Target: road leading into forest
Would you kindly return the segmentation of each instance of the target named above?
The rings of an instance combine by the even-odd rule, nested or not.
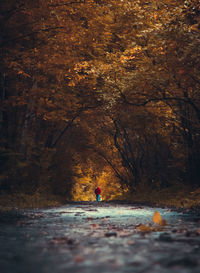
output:
[[[195,216],[191,214],[171,211],[166,209],[153,208],[142,206],[89,202],[86,202],[69,204],[58,208],[31,210],[26,210],[22,212],[13,212],[0,215],[0,273],[101,273],[108,273],[112,272],[119,273],[150,272],[175,273],[200,272],[200,216]],[[153,223],[152,218],[155,211],[159,211],[163,219],[167,220],[167,226],[161,227]],[[144,230],[147,225],[149,228],[150,232]]]

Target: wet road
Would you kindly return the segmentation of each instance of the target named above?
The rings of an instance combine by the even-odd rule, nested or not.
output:
[[[130,205],[126,205],[102,203],[89,203],[74,203],[58,208],[34,210],[26,210],[22,213],[13,213],[1,215],[0,220],[0,273],[7,273],[79,273],[99,273],[152,272],[173,273],[178,272],[185,273],[189,272],[194,273],[200,272],[200,217],[190,214],[176,212],[165,209],[153,208]],[[163,227],[159,226],[152,221],[152,217],[155,211],[159,211],[163,219],[167,220],[167,225]],[[146,231],[141,228],[141,224],[149,227],[150,232]]]

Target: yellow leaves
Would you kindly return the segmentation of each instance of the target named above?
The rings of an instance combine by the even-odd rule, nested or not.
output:
[[[199,28],[199,23],[195,24],[190,27],[189,26],[189,31],[193,31],[198,32],[200,31]]]
[[[107,64],[102,62],[98,62],[94,65],[98,68],[98,71],[101,71],[103,73],[108,71],[113,67],[109,64]]]
[[[20,65],[19,63],[12,61],[14,62],[10,62],[9,67],[8,65],[9,69],[12,69],[16,74],[21,75],[25,77],[31,78],[31,75],[30,75],[23,70],[22,69],[21,63]]]
[[[164,230],[163,229],[163,227],[161,226],[156,226],[158,227],[153,226],[149,226],[141,224],[138,226],[138,229],[139,231],[144,233],[151,232],[156,232]]]
[[[153,48],[152,52],[155,53],[157,53],[163,55],[165,54],[164,49],[161,45],[160,47],[157,47]]]
[[[125,63],[127,61],[131,60],[135,58],[135,56],[128,56],[122,55],[120,58],[121,63]]]
[[[74,87],[75,85],[76,87],[76,83],[77,84],[82,80],[86,78],[86,75],[82,75],[76,74],[73,79],[72,78],[68,84],[68,86]]]
[[[114,22],[114,15],[111,13],[104,15],[104,20],[108,23],[110,24]]]
[[[141,52],[142,51],[142,47],[140,46],[136,46],[134,47],[129,49],[125,51],[125,54],[121,55],[120,58],[121,63],[125,63],[125,62],[130,60],[135,59],[135,55],[133,54],[137,54]]]
[[[77,71],[79,71],[83,69],[88,69],[90,66],[88,62],[86,61],[83,62],[75,64],[74,70]]]
[[[150,227],[142,224],[140,225],[139,225],[138,229],[140,230],[138,231],[145,232],[149,232],[153,231],[153,228]]]
[[[20,70],[20,72],[19,70],[17,74],[20,75],[24,75],[22,76],[27,77],[31,78],[31,76],[22,70]]]
[[[168,224],[167,223],[166,220],[162,219],[162,218],[159,212],[157,211],[156,210],[152,218],[152,219],[155,224],[160,225],[158,226],[151,226],[151,223],[149,226],[141,224],[138,226],[138,230],[141,232],[151,232],[162,231],[164,226]]]
[[[76,63],[75,64],[73,68],[69,69],[68,70],[66,74],[65,72],[65,75],[69,81],[68,86],[74,87],[75,86],[82,81],[85,80],[86,83],[89,78],[91,84],[93,79],[91,75],[94,74],[94,70],[92,65],[89,62],[85,61],[84,62]]]
[[[157,16],[159,15],[155,14],[153,16],[155,20],[159,17]]]
[[[153,216],[153,222],[161,226],[163,226],[167,224],[166,220],[163,220],[159,212],[157,211],[156,210]]]
[[[159,212],[155,211],[154,215],[153,216],[153,222],[159,224],[162,222],[162,218]]]
[[[105,36],[108,38],[112,38],[112,33],[108,31],[105,31],[104,33],[104,37]]]
[[[68,86],[73,87],[76,85],[74,81],[72,79],[68,84]]]
[[[142,48],[141,46],[134,46],[136,47],[132,48],[129,50],[131,54],[132,54],[136,53],[141,52]]]

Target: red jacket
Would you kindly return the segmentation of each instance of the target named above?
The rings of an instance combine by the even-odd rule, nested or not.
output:
[[[101,190],[98,186],[95,190],[95,194],[101,194]]]

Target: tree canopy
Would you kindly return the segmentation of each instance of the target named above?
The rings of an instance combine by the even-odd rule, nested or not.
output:
[[[1,164],[0,189],[11,191],[23,191],[31,193],[38,190],[47,191],[77,199],[82,198],[93,199],[93,188],[98,184],[107,190],[105,195],[106,199],[119,198],[119,194],[136,191],[142,184],[154,187],[167,187],[176,183],[199,185],[200,167],[200,92],[199,56],[200,44],[200,5],[198,0],[173,1],[169,0],[155,1],[131,0],[4,0],[0,4],[0,13],[1,35],[0,41],[1,57],[1,81],[0,136],[1,140],[0,155]]]

